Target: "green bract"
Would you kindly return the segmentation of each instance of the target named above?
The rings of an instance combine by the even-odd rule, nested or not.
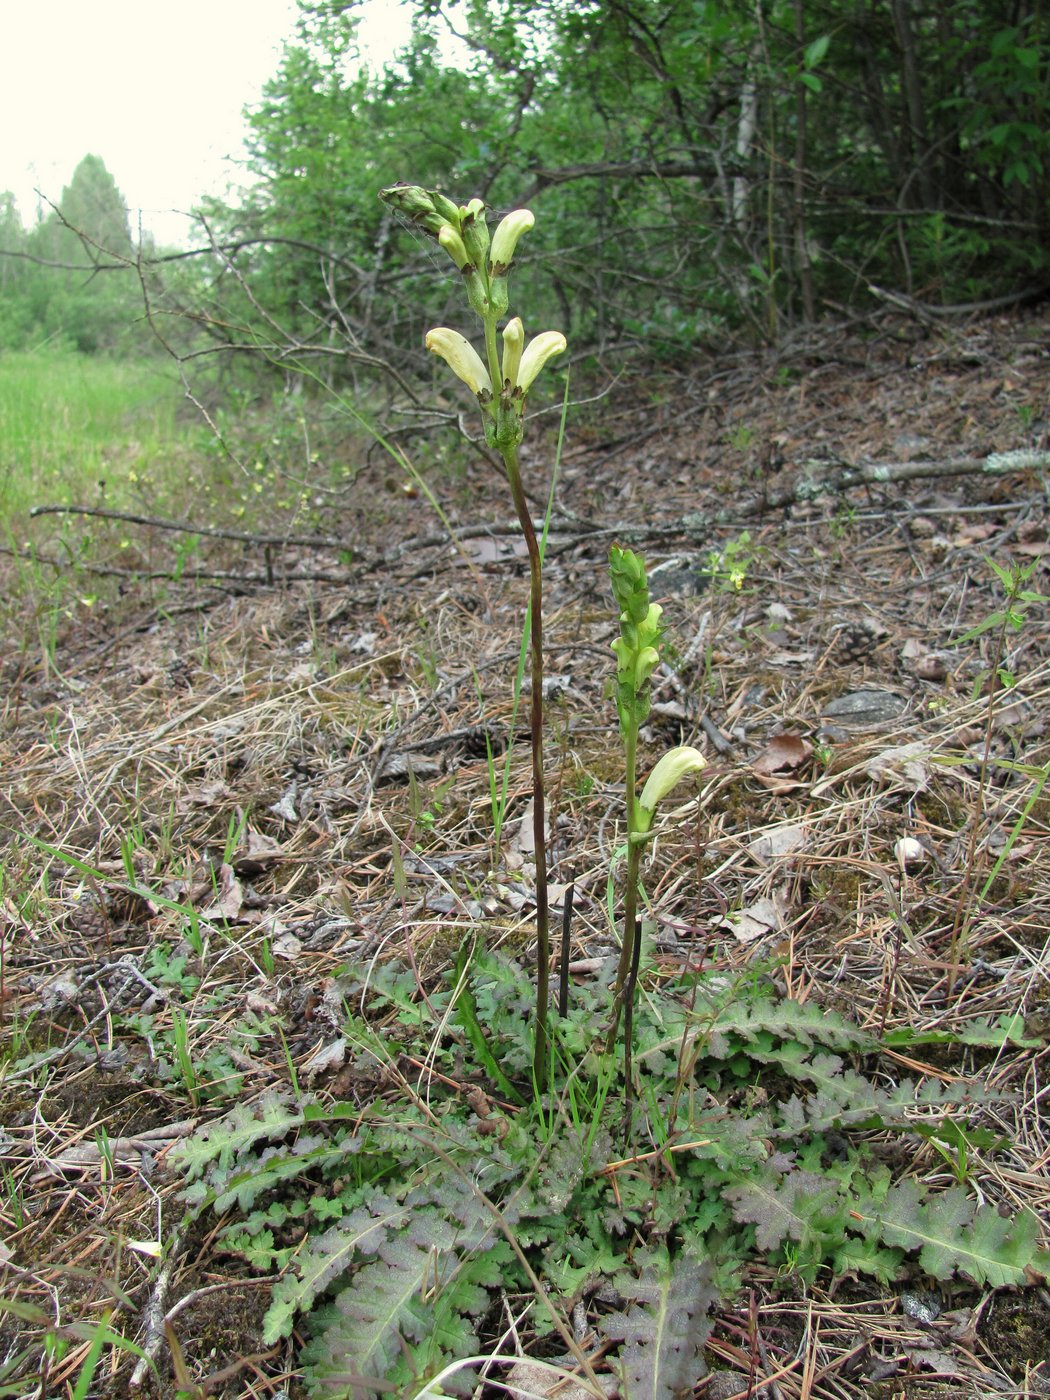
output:
[[[626,735],[646,720],[649,712],[648,682],[659,660],[658,645],[662,634],[660,605],[650,603],[643,560],[631,551],[613,547],[610,553],[610,572],[614,595],[620,610],[620,638],[611,644],[617,658],[617,705],[622,733]]]
[[[459,232],[460,212],[458,207],[438,192],[406,184],[398,184],[380,191],[380,198],[404,216],[437,238],[443,225],[451,224],[455,231]]]

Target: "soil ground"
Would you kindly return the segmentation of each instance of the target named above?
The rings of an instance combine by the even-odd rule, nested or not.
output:
[[[527,583],[505,490],[494,471],[467,450],[431,486],[458,533],[451,542],[426,499],[380,462],[363,463],[327,527],[352,552],[216,540],[206,562],[222,579],[127,580],[92,609],[70,608],[46,646],[32,600],[8,644],[2,684],[3,1020],[10,1058],[0,1076],[3,1293],[22,1307],[0,1323],[10,1374],[40,1365],[39,1327],[99,1321],[142,1340],[158,1296],[196,1380],[220,1396],[297,1394],[294,1351],[259,1342],[267,1285],[214,1250],[214,1232],[200,1227],[182,1242],[160,1292],[152,1246],[181,1214],[166,1151],[206,1115],[306,1072],[331,1035],[317,1010],[332,972],[348,962],[408,952],[425,975],[441,968],[467,920],[527,955],[530,943],[527,726],[511,700]],[[657,841],[647,879],[662,959],[772,965],[786,993],[847,1011],[872,1030],[1018,1014],[1042,1047],[985,1056],[966,1072],[1011,1094],[986,1114],[1005,1144],[972,1178],[990,1201],[1047,1214],[1050,1150],[1043,1082],[1050,1025],[1050,792],[1050,633],[1044,604],[1032,605],[1020,626],[960,638],[1002,611],[1002,588],[988,562],[1035,569],[1026,587],[1047,592],[1047,471],[919,475],[815,495],[798,484],[865,462],[929,467],[1050,444],[1050,309],[1031,313],[927,327],[889,319],[859,335],[825,332],[777,353],[740,352],[650,372],[571,412],[546,562],[547,767],[554,894],[576,878],[573,957],[581,964],[611,948],[603,897],[610,855],[621,839],[622,765],[610,688],[609,543],[643,551],[669,629],[641,770],[673,742],[697,744],[710,765]],[[756,1275],[751,1297],[724,1312],[698,1394],[916,1399],[1050,1394],[1050,1296],[1042,1285],[990,1295],[944,1288],[926,1313],[905,1292],[841,1285],[790,1298]],[[498,756],[513,739],[508,821],[494,851],[486,740]],[[133,527],[141,556],[163,566],[173,538],[140,526],[97,524],[97,562]],[[52,1395],[76,1375],[89,1343],[69,1333],[49,1364]],[[549,485],[549,443],[531,436],[523,463],[540,512]],[[96,1394],[125,1394],[135,1358],[112,1352]],[[186,928],[185,906],[225,933],[200,957]],[[771,1352],[750,1375],[742,1340],[752,1315]],[[171,1008],[182,1016],[191,1068],[179,1058]],[[943,1167],[932,1153],[909,1166],[934,1183]],[[313,1077],[315,1091],[339,1095],[338,1070]],[[800,1345],[805,1361],[762,1383]]]

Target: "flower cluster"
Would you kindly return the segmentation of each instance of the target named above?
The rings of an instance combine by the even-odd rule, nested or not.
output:
[[[660,605],[650,602],[644,560],[630,550],[622,550],[614,546],[610,553],[610,573],[615,601],[620,610],[620,637],[611,644],[617,658],[617,705],[622,733],[633,743],[650,710],[650,678],[659,661],[659,644],[662,633]],[[649,832],[658,803],[686,776],[701,771],[707,764],[699,751],[689,746],[680,746],[665,754],[654,767],[629,818],[635,840]]]
[[[381,192],[382,199],[435,238],[463,275],[469,302],[485,324],[487,363],[463,334],[446,327],[433,328],[426,336],[426,347],[443,359],[476,396],[486,417],[488,441],[498,447],[514,446],[520,439],[525,397],[543,364],[566,349],[565,337],[559,332],[541,332],[526,346],[522,320],[514,316],[503,330],[503,350],[500,358],[495,347],[495,327],[509,307],[508,275],[519,239],[534,226],[534,215],[527,209],[512,210],[500,222],[490,238],[484,202],[476,198],[461,207],[438,192],[408,185],[396,185]]]
[[[662,634],[660,605],[650,603],[644,561],[632,551],[613,548],[610,553],[610,573],[615,601],[620,610],[620,637],[611,644],[617,658],[617,706],[622,730],[625,734],[645,721],[649,712],[649,680],[659,660],[658,645]]]

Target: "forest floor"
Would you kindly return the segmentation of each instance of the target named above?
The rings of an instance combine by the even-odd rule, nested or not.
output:
[[[30,595],[12,612],[0,687],[2,954],[0,1365],[13,1395],[71,1393],[101,1317],[126,1338],[155,1345],[165,1313],[202,1394],[300,1395],[295,1349],[260,1341],[270,1284],[218,1250],[211,1222],[184,1238],[161,1270],[156,1255],[183,1209],[167,1153],[205,1118],[297,1078],[323,1101],[341,1094],[324,991],[345,965],[409,955],[423,980],[438,976],[468,923],[527,959],[531,946],[528,728],[512,701],[527,581],[503,483],[478,457],[428,483],[458,532],[452,543],[425,497],[380,461],[362,466],[329,527],[350,550],[206,539],[183,570],[175,535],[121,522],[95,522],[94,564],[126,567],[120,536],[133,535],[143,574],[93,605],[46,616]],[[949,1030],[979,1017],[1024,1029],[997,1052],[909,1061],[910,1072],[966,1078],[998,1095],[973,1113],[1001,1142],[995,1153],[972,1150],[965,1180],[986,1201],[1049,1218],[1050,1146],[1045,1088],[1050,1036],[1050,633],[1044,604],[1002,628],[1003,586],[990,565],[1035,568],[1025,587],[1046,594],[1050,554],[1046,470],[977,471],[989,453],[1050,446],[1050,310],[927,327],[892,319],[863,334],[821,332],[778,353],[738,352],[648,374],[570,413],[545,566],[550,868],[556,905],[575,879],[572,961],[578,979],[614,948],[604,899],[611,854],[622,838],[623,769],[613,701],[608,546],[615,541],[644,553],[669,634],[639,768],[676,742],[696,744],[710,764],[655,842],[646,880],[660,962],[771,968],[784,994],[846,1012],[877,1034],[901,1025]],[[960,1280],[920,1307],[910,1284],[788,1287],[768,1268],[720,1310],[696,1395],[913,1399],[1050,1394],[1050,1295],[1042,1285],[982,1293]],[[497,769],[514,739],[501,849],[493,850],[489,744]],[[109,1349],[88,1394],[126,1394],[136,1358]],[[542,514],[551,468],[535,437],[526,439],[524,469]],[[954,1179],[929,1143],[907,1165],[930,1185]],[[897,463],[886,479],[851,484],[843,470]],[[838,487],[820,495],[798,484],[838,474]]]

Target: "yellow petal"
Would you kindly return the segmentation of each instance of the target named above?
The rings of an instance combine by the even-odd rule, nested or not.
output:
[[[480,357],[470,342],[457,331],[444,327],[429,330],[425,339],[426,348],[444,359],[451,369],[476,394],[486,391],[491,393],[491,383],[489,375]]]
[[[513,387],[517,382],[524,344],[524,330],[522,321],[518,316],[508,322],[503,332],[504,349],[502,360],[502,370],[504,382],[508,382]]]
[[[523,392],[527,393],[538,373],[549,359],[564,352],[567,346],[565,336],[558,332],[544,332],[534,338],[525,350],[522,356],[516,382]]]
[[[642,790],[638,803],[639,830],[644,833],[649,830],[659,801],[673,790],[683,778],[692,773],[701,771],[706,765],[705,759],[694,747],[682,746],[672,750],[661,758],[652,771]]]

